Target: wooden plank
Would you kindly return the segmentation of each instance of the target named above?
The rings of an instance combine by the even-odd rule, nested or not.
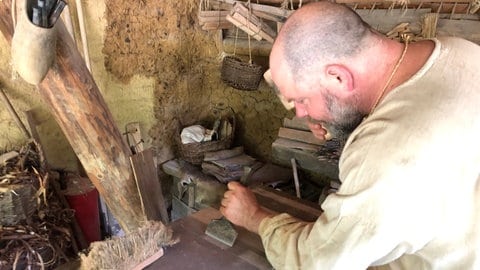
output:
[[[144,219],[137,190],[129,162],[130,150],[128,146],[123,140],[112,115],[95,81],[62,21],[58,19],[57,24],[56,60],[55,64],[47,74],[44,80],[37,86],[37,90],[44,103],[50,110],[77,155],[89,177],[125,232],[134,231],[141,226],[140,222]],[[0,5],[0,30],[9,44],[13,35],[11,0],[1,0]]]
[[[225,17],[207,17],[199,18],[199,23],[200,25],[204,25],[206,23],[213,23],[224,24],[229,23],[226,19],[226,14]]]
[[[213,30],[226,29],[230,29],[234,28],[234,25],[231,23],[227,21],[225,22],[219,22],[221,23],[215,22],[206,22],[201,25],[202,30]]]
[[[279,23],[281,23],[285,21],[286,19],[287,18],[283,17],[268,13],[269,12],[259,11],[253,10],[252,13],[259,18],[260,18],[272,21]]]
[[[160,247],[159,251],[156,252],[152,255],[140,263],[136,265],[133,269],[134,270],[142,270],[160,258],[164,255],[164,249]]]
[[[422,21],[422,16],[426,14],[431,12],[431,8],[424,8],[420,9],[394,9],[390,10],[386,9],[376,9],[372,10],[366,9],[367,10],[357,9],[356,11],[362,18],[362,19],[369,24],[375,29],[384,34],[385,34],[391,30],[396,26],[401,23],[407,22],[411,31],[420,33],[421,29]]]
[[[244,149],[243,146],[238,146],[231,149],[221,150],[213,152],[206,152],[204,156],[204,161],[210,161],[226,159],[234,157],[240,155],[244,153]]]
[[[267,5],[252,3],[251,2],[251,7],[252,11],[255,15],[259,14],[264,13],[266,13],[276,17],[283,21],[284,20],[290,16],[290,14],[294,12],[293,11],[288,9],[283,9],[278,7]],[[222,8],[228,8],[232,6],[236,1],[234,0],[209,0],[210,3],[216,3],[217,5],[221,5]],[[258,11],[259,13],[256,14]]]
[[[276,35],[276,31],[275,31],[268,26],[264,21],[259,18],[249,9],[239,2],[237,2],[233,5],[232,10],[232,12],[238,13],[240,15],[257,26],[263,31],[270,37],[273,39]]]
[[[273,145],[286,148],[290,148],[304,151],[311,152],[313,153],[318,152],[321,146],[313,144],[310,144],[302,142],[292,140],[283,138],[278,138],[271,144]]]
[[[252,189],[260,205],[266,209],[274,212],[281,213],[287,213],[293,216],[303,220],[312,222],[316,220],[322,213],[320,205],[313,203],[309,201],[303,200],[280,191],[264,186],[258,186]]]
[[[240,29],[246,33],[250,36],[259,41],[262,40],[262,36],[257,33],[260,31],[259,28],[252,24],[245,18],[242,17],[235,14],[231,15],[230,14],[226,16],[226,19]]]
[[[289,128],[307,131],[310,131],[306,118],[300,118],[295,116],[291,119],[288,118],[284,118],[283,125],[284,127]]]
[[[280,127],[279,130],[278,135],[280,138],[284,138],[296,141],[304,142],[306,143],[318,145],[323,145],[324,141],[319,139],[314,136],[312,132],[288,128]]]
[[[203,11],[203,10],[198,12],[198,18],[200,22],[204,19],[214,18],[219,19],[223,18],[230,13],[230,10],[213,10]]]
[[[236,241],[231,248],[211,238],[204,233],[207,225],[212,219],[220,218],[221,214],[218,210],[211,208],[205,208],[189,216],[187,216],[171,223],[174,234],[180,237],[181,241],[165,250],[165,256],[164,256],[145,269],[148,270],[160,269],[167,270],[212,270],[235,269],[243,269],[248,270],[261,269],[270,270],[272,267],[265,257],[264,249],[259,236],[240,227],[236,227],[238,234]]]
[[[464,38],[480,45],[480,21],[466,20],[455,20],[439,19],[437,26],[437,36],[455,36]]]
[[[132,152],[133,153],[138,153],[143,151],[144,150],[143,141],[140,130],[140,123],[138,122],[127,123],[125,130],[126,128],[126,138],[127,142],[129,145]]]
[[[291,158],[295,158],[299,167],[310,172],[322,175],[328,177],[332,179],[338,179],[338,165],[323,160],[319,160],[318,156],[313,153],[296,149],[286,147],[276,144],[272,144],[272,160],[276,163],[285,166],[290,166],[290,162]]]
[[[256,24],[252,22],[253,14],[246,17],[239,13],[235,12],[234,13],[227,15],[226,19],[230,22],[235,25],[246,33],[254,38],[259,41],[263,39],[273,44],[276,33],[274,35],[268,34],[273,31],[268,25],[264,24]]]
[[[130,160],[137,186],[141,201],[142,209],[147,219],[150,220],[161,221],[166,225],[169,221],[167,210],[160,182],[158,176],[155,164],[154,165],[153,151],[149,148],[130,157]]]

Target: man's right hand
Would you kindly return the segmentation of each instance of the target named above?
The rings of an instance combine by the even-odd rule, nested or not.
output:
[[[252,191],[238,182],[228,182],[228,189],[224,194],[224,196],[221,202],[220,212],[231,222],[248,230],[258,234],[258,229],[261,222],[265,217],[273,216],[272,214],[262,209],[258,203],[254,194]]]
[[[321,124],[317,123],[308,122],[308,124],[309,128],[316,138],[320,139],[321,140],[326,140],[330,139],[328,132]]]

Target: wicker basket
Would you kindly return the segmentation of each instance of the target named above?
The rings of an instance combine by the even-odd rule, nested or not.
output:
[[[246,63],[236,57],[231,56],[227,56],[223,58],[221,73],[221,78],[223,82],[232,87],[241,90],[257,90],[260,82],[263,77],[263,67],[259,65],[252,63]]]
[[[203,142],[182,144],[179,131],[176,137],[177,142],[179,157],[182,159],[195,165],[200,165],[203,161],[205,152],[217,151],[227,149],[229,149],[233,141],[235,130],[235,117],[232,115],[221,118],[228,120],[232,126],[232,131],[230,135],[220,140]]]

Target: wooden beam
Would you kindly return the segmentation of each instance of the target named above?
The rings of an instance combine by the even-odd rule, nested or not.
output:
[[[99,192],[123,229],[127,232],[137,229],[145,218],[141,210],[141,206],[132,170],[129,163],[130,150],[123,140],[120,132],[116,126],[112,115],[85,63],[63,23],[59,19],[57,29],[56,65],[47,74],[44,80],[37,87],[39,94],[63,131],[86,171],[88,176]],[[0,29],[8,42],[12,42],[13,28],[11,14],[11,0],[1,0],[0,5]]]
[[[480,31],[479,33],[480,25],[480,21],[466,20],[455,20],[439,19],[436,32],[437,36],[453,36],[462,37],[475,43],[480,44]]]
[[[269,19],[275,21],[284,21],[293,11],[288,9],[284,9],[273,6],[267,5],[263,5],[254,3],[250,3],[249,10],[251,6],[252,13],[262,18]],[[211,5],[221,9],[230,10],[236,1],[234,0],[209,0]]]

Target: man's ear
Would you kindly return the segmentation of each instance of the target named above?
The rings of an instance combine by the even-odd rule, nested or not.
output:
[[[330,88],[337,89],[349,92],[354,89],[354,82],[353,75],[349,69],[346,66],[337,64],[333,64],[326,66],[325,70],[328,83]]]

